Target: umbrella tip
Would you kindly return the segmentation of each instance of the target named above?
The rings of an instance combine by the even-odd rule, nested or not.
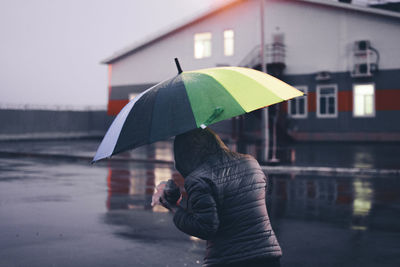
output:
[[[175,62],[178,70],[178,74],[181,74],[182,72],[182,71],[178,58],[175,58]]]

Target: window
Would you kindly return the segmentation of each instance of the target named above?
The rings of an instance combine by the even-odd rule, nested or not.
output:
[[[308,96],[304,95],[300,97],[297,97],[289,101],[288,108],[288,112],[290,117],[295,118],[306,118],[307,116],[307,97]],[[307,90],[308,91],[306,86],[296,86],[297,89],[307,94]]]
[[[374,84],[357,84],[353,85],[353,116],[356,117],[374,117],[375,115],[375,88]]]
[[[198,33],[194,35],[194,56],[197,60],[198,59],[209,57],[211,56],[211,42],[212,34],[208,32],[204,32],[206,33]]]
[[[227,56],[232,56],[234,53],[234,31],[232,30],[225,30],[224,33],[224,55]]]
[[[336,118],[337,116],[337,85],[320,85],[318,86],[317,87],[317,117],[324,118]]]

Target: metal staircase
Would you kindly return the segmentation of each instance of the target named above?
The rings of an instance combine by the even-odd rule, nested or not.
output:
[[[265,52],[266,50],[264,62],[266,63],[267,72],[275,76],[281,76],[284,69],[286,67],[285,62],[286,49],[284,44],[279,42],[273,42],[275,43],[265,45]],[[239,64],[238,66],[251,68],[261,70],[261,45],[257,45],[247,54]]]

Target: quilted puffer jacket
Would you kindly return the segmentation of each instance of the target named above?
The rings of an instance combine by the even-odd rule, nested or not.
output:
[[[207,240],[207,250],[203,266],[211,266],[219,264],[227,264],[247,260],[279,257],[283,254],[271,226],[267,211],[265,198],[266,190],[266,177],[258,163],[253,157],[229,151],[217,135],[207,128],[206,130],[197,129],[176,137],[174,143],[175,165],[177,169],[185,178],[184,186],[188,195],[186,208],[179,207],[174,216],[174,222],[178,229],[190,235]]]

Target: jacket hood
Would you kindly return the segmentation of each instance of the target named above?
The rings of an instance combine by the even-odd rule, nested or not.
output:
[[[174,142],[174,149],[175,167],[183,177],[187,177],[192,172],[201,165],[206,162],[215,163],[221,162],[232,153],[222,141],[217,134],[207,127],[206,129],[196,129],[176,136]]]

